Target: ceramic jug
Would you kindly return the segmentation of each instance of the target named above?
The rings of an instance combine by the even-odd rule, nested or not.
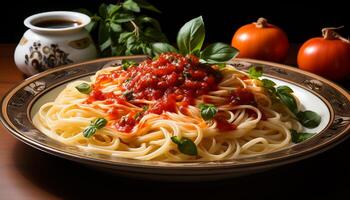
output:
[[[14,57],[17,67],[24,73],[29,76],[30,76],[48,69],[63,65],[95,59],[97,56],[96,48],[88,32],[84,27],[90,23],[90,17],[81,13],[64,11],[52,11],[33,15],[25,19],[24,23],[29,29],[24,34],[16,48]]]

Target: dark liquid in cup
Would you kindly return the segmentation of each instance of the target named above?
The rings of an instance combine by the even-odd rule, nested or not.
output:
[[[76,27],[80,25],[81,23],[76,21],[62,20],[57,19],[59,20],[51,19],[53,20],[46,20],[35,23],[34,25],[41,28],[45,28],[58,29],[65,28]]]

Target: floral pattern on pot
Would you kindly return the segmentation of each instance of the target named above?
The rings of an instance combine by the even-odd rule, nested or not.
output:
[[[54,67],[69,64],[74,62],[68,58],[69,54],[63,51],[59,48],[58,44],[52,44],[48,46],[43,46],[40,41],[38,41],[33,43],[33,44],[29,49],[29,53],[25,55],[25,64],[33,66],[36,71],[41,72]]]

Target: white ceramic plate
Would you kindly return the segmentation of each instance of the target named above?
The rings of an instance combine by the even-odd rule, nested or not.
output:
[[[252,65],[264,67],[264,74],[279,85],[289,85],[300,99],[305,109],[316,111],[322,118],[321,124],[316,128],[308,131],[316,133],[313,137],[303,142],[272,153],[236,160],[209,162],[177,163],[169,163],[157,161],[142,161],[113,157],[96,153],[86,152],[74,146],[65,145],[48,137],[35,128],[31,121],[32,117],[43,103],[53,100],[66,84],[74,80],[87,78],[103,67],[120,63],[124,59],[130,59],[138,62],[144,60],[145,56],[134,56],[130,57],[108,58],[58,68],[47,71],[27,79],[12,90],[2,99],[1,120],[5,127],[18,139],[38,149],[54,155],[82,163],[104,170],[123,175],[149,179],[178,180],[187,180],[220,179],[256,172],[299,160],[319,153],[337,144],[346,138],[350,125],[350,97],[347,91],[327,80],[313,74],[290,67],[272,63],[254,60],[240,59],[233,60],[230,64],[241,70],[246,70]]]

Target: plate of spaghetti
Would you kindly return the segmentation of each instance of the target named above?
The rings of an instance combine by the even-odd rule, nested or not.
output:
[[[29,78],[9,92],[2,100],[1,120],[7,129],[18,139],[38,149],[54,155],[124,175],[157,179],[173,177],[174,179],[189,180],[225,178],[263,170],[302,159],[319,153],[342,141],[348,135],[350,116],[350,107],[349,94],[337,85],[316,75],[283,65],[248,59],[235,59],[222,66],[201,63],[196,56],[186,56],[176,53],[164,53],[153,59],[142,56],[118,57],[104,59],[52,69]]]

